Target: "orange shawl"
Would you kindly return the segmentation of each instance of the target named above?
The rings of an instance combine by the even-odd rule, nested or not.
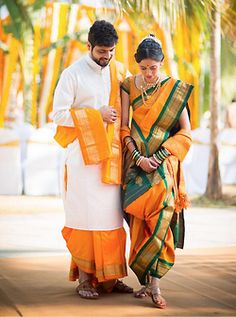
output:
[[[113,61],[110,63],[111,85],[111,91],[109,105],[115,108],[118,114],[116,122],[112,124],[107,124],[107,127],[105,128],[100,112],[97,110],[89,108],[71,109],[71,114],[75,127],[70,127],[58,126],[56,134],[54,138],[62,147],[65,147],[77,138],[79,142],[85,165],[102,163],[102,182],[109,184],[121,184],[121,154],[120,133],[121,111],[120,88],[120,82],[124,79],[126,72],[122,64]]]

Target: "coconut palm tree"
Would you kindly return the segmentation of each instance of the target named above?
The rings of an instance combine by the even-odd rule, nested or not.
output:
[[[220,199],[222,196],[222,188],[220,172],[219,167],[219,153],[217,141],[217,137],[219,132],[218,122],[220,103],[220,93],[221,89],[220,80],[221,79],[220,72],[220,63],[221,41],[220,28],[221,30],[220,21],[220,1],[216,0],[215,7],[213,5],[211,12],[211,18],[210,45],[210,100],[210,111],[211,115],[210,124],[210,155],[209,162],[208,179],[206,192],[206,196],[213,199]]]
[[[32,69],[34,64],[32,63],[34,51],[34,30],[33,21],[35,17],[35,13],[44,5],[46,0],[29,1],[17,0],[1,0],[0,5],[5,5],[8,11],[11,18],[10,23],[4,26],[5,32],[10,33],[19,41],[19,57],[20,61],[23,80],[24,111],[25,121],[31,123],[32,121],[32,109],[33,89],[32,91],[33,73]]]

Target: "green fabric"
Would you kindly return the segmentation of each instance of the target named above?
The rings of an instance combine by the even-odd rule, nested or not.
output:
[[[183,237],[181,237],[182,230],[180,224],[179,217],[174,210],[175,206],[172,183],[168,181],[168,177],[169,173],[166,161],[164,160],[157,170],[152,173],[148,174],[135,164],[128,150],[124,154],[124,189],[122,192],[123,208],[129,213],[129,206],[136,200],[158,183],[163,182],[164,186],[161,186],[163,192],[158,195],[162,206],[156,215],[157,219],[155,230],[151,233],[149,238],[135,256],[130,266],[138,278],[141,284],[145,284],[149,275],[160,278],[164,276],[173,265],[174,263],[169,262],[162,258],[163,254],[162,251],[168,231],[172,230],[175,247],[178,247],[180,238],[183,244]],[[190,95],[193,87],[176,79],[168,95],[163,104],[160,112],[151,127],[145,126],[145,122],[141,123],[149,132],[147,136],[137,122],[133,117],[131,127],[131,136],[134,140],[137,148],[141,154],[147,157],[152,156],[170,136],[172,127],[177,123]],[[141,94],[133,100],[129,100],[134,112],[141,107],[144,107]],[[147,90],[147,94],[152,94],[154,88]],[[139,200],[139,203],[147,203]],[[165,88],[164,83],[162,83],[164,90]]]
[[[193,86],[182,82],[177,79],[167,98],[159,115],[150,129],[150,133],[146,139],[137,122],[133,118],[131,128],[131,134],[141,154],[147,157],[152,156],[168,138],[170,135],[171,128],[176,124],[186,104],[192,90]],[[124,198],[123,206],[125,208],[138,197],[142,195],[160,180],[165,178],[165,173],[161,165],[154,173],[148,174],[144,172],[132,162],[131,157],[127,153],[125,160],[125,174],[124,182],[126,186],[125,192],[123,196]],[[138,96],[135,100],[131,101],[133,108],[140,104],[140,99],[142,102],[142,97]],[[146,93],[151,94],[154,88],[150,88]],[[179,97],[180,101],[176,102]],[[165,125],[167,121],[169,125]],[[169,78],[164,81],[167,82]]]

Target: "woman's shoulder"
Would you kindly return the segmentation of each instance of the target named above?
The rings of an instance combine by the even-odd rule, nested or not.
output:
[[[132,84],[133,86],[134,78],[136,76],[132,75],[129,75],[131,76],[126,77],[122,84],[121,83],[121,87],[126,93],[130,94],[131,88]]]
[[[132,75],[132,74],[128,76],[127,76],[124,81],[125,83],[125,81],[129,82],[133,82],[136,75]]]

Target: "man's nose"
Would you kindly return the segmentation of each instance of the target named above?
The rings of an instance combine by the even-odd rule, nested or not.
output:
[[[112,52],[106,52],[104,57],[108,59],[110,59],[112,56],[113,55]]]

